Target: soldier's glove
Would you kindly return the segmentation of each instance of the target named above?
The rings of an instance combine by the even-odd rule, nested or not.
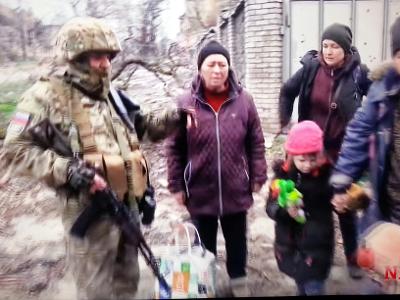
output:
[[[88,189],[92,185],[95,174],[95,170],[86,163],[80,160],[74,160],[68,165],[67,177],[67,181],[70,187],[76,191],[83,189]]]
[[[143,197],[139,203],[139,211],[142,215],[142,224],[145,225],[150,225],[153,221],[156,207],[156,203],[154,195],[154,188],[150,185],[146,190]]]

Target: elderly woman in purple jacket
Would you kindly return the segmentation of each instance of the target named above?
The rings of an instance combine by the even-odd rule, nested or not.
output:
[[[193,80],[191,89],[178,99],[179,106],[190,111],[194,111],[195,122],[188,122],[173,135],[168,144],[168,186],[179,204],[186,206],[206,248],[216,255],[218,220],[220,221],[225,241],[227,257],[227,270],[230,277],[231,288],[234,296],[248,296],[246,271],[247,249],[246,233],[247,229],[247,211],[253,203],[252,192],[258,192],[267,179],[264,139],[259,117],[252,96],[239,84],[230,66],[230,57],[228,51],[216,41],[211,41],[200,50],[198,57],[198,74]]]

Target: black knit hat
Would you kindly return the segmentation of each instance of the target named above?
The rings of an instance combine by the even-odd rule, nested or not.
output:
[[[392,55],[394,56],[399,49],[400,51],[400,18],[399,16],[391,27],[390,33],[391,31],[391,45]]]
[[[199,71],[203,62],[209,55],[216,54],[220,54],[224,56],[227,60],[228,61],[228,65],[230,65],[230,56],[228,50],[224,47],[218,42],[214,40],[213,40],[209,42],[199,51],[198,58],[197,62]]]
[[[321,42],[326,39],[331,40],[332,40],[342,47],[346,54],[351,52],[350,51],[352,43],[352,34],[351,29],[347,26],[342,24],[336,23],[334,23],[326,28],[323,33],[322,35]]]

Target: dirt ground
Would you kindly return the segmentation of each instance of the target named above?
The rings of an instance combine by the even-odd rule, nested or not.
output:
[[[75,288],[71,279],[65,275],[65,267],[63,239],[64,235],[59,217],[59,209],[55,193],[44,185],[31,181],[26,178],[16,178],[0,189],[0,299],[55,299],[64,300],[75,299]],[[248,216],[248,244],[249,250],[248,269],[251,296],[261,296],[266,297],[295,295],[294,281],[278,271],[273,254],[273,221],[268,218],[264,210],[265,188],[259,194],[255,194],[255,204],[250,210]],[[175,225],[188,217],[186,211],[177,206],[165,188],[166,183],[165,178],[161,178],[157,181],[158,187],[158,206],[155,220],[150,229],[144,229],[146,239],[156,254],[161,245],[165,245],[171,242],[172,229]],[[339,233],[335,261],[327,287],[327,293],[332,295],[347,294],[358,294],[361,286],[366,280],[357,281],[350,279],[344,266],[343,253],[340,242]],[[220,234],[218,240],[217,297],[230,297],[230,292],[225,268],[224,241]],[[154,277],[141,258],[141,279],[136,297],[140,299],[148,299],[153,297]]]

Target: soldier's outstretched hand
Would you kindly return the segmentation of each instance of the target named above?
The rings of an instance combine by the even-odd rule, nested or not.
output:
[[[198,124],[197,125],[197,120],[195,110],[194,108],[184,108],[186,109],[182,109],[182,111],[186,117],[186,128],[188,129],[193,128],[191,127],[197,128]]]

